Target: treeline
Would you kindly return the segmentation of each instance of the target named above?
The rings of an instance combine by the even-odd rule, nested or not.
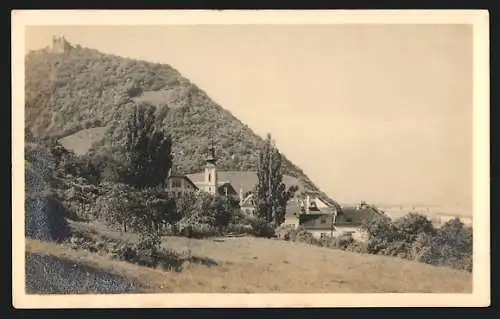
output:
[[[414,213],[410,213],[395,220],[385,217],[362,223],[361,230],[366,232],[367,240],[362,242],[356,240],[350,235],[341,235],[335,238],[325,236],[320,239],[314,238],[312,234],[302,229],[295,230],[285,227],[280,228],[277,233],[280,238],[286,240],[304,242],[309,244],[355,252],[396,257],[438,266],[444,266],[471,272],[473,267],[473,238],[472,227],[467,226],[458,218],[448,221],[437,229],[425,215]]]
[[[415,213],[410,213],[405,216],[392,221],[386,218],[363,225],[363,229],[368,232],[369,238],[366,247],[368,253],[399,257],[429,264],[443,266],[472,271],[472,260],[473,238],[472,227],[466,226],[457,218],[449,221],[437,229],[426,216]]]

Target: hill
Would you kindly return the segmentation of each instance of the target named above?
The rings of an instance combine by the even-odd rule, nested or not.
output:
[[[135,282],[140,287],[140,291],[165,293],[174,292],[264,293],[269,292],[292,293],[374,293],[378,292],[393,293],[472,293],[472,274],[466,272],[388,257],[359,254],[309,245],[300,243],[249,237],[235,238],[220,238],[199,240],[176,237],[164,237],[162,245],[172,251],[180,253],[187,251],[198,259],[207,258],[214,261],[211,266],[198,263],[185,262],[180,272],[162,270],[143,267],[112,259],[108,256],[83,250],[75,250],[64,244],[46,243],[27,239],[27,252],[67,260],[121,278],[126,278],[128,282]],[[83,223],[72,223],[72,228],[122,240],[137,241],[136,235],[130,233],[112,232],[104,227]]]
[[[35,136],[50,136],[59,138],[64,146],[80,154],[87,152],[92,145],[91,153],[105,149],[109,154],[125,135],[121,125],[129,109],[136,103],[148,103],[156,106],[157,110],[158,124],[166,128],[173,138],[175,169],[185,174],[196,173],[202,170],[209,137],[212,136],[217,146],[220,169],[230,171],[251,171],[257,169],[257,149],[264,144],[263,139],[256,134],[246,125],[216,103],[204,92],[169,65],[136,60],[101,53],[95,50],[77,46],[65,53],[54,53],[47,50],[30,51],[25,57],[26,81],[25,91],[26,101],[25,122]],[[322,199],[333,204],[333,200],[321,191],[306,175],[303,171],[284,156],[284,173],[299,179],[307,190],[317,192]]]

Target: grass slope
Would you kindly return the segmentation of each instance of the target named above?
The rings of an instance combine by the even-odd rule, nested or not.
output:
[[[200,264],[192,263],[184,264],[182,272],[171,272],[141,267],[83,251],[72,250],[67,246],[27,240],[27,251],[69,259],[138,282],[141,287],[140,291],[153,292],[174,292],[265,293],[269,292],[292,293],[375,293],[379,292],[390,293],[472,293],[472,277],[470,273],[412,262],[396,258],[352,253],[298,243],[249,237],[209,239],[199,240],[176,237],[166,237],[163,241],[163,246],[179,252],[189,251],[192,255],[201,258],[211,258],[217,262],[217,266],[208,267]],[[98,224],[72,223],[72,228],[132,241],[136,240],[136,235],[110,231]]]
[[[26,292],[29,294],[82,294],[105,293],[123,293],[136,291],[141,288],[136,286],[134,282],[117,275],[113,275],[101,270],[65,259],[53,256],[34,253],[26,253]]]
[[[107,127],[96,127],[94,128],[84,129],[64,138],[59,140],[62,146],[63,146],[67,149],[72,150],[75,154],[80,155],[86,154],[91,148],[93,144],[103,139],[104,136],[107,129]]]
[[[157,107],[158,124],[166,128],[173,138],[176,170],[186,174],[200,172],[203,167],[208,144],[208,137],[212,134],[218,148],[219,169],[230,171],[256,171],[258,159],[257,150],[264,141],[246,125],[216,103],[205,93],[169,65],[129,59],[101,53],[95,50],[84,48],[76,48],[66,54],[57,54],[42,50],[29,52],[26,57],[25,114],[26,126],[30,128],[35,135],[49,135],[61,138],[64,145],[80,154],[87,151],[91,144],[97,149],[106,149],[109,154],[113,154],[113,148],[125,135],[123,123],[129,109],[136,103],[149,102]],[[300,168],[284,158],[284,173],[300,179],[308,190],[320,192],[325,201],[333,202],[327,195],[321,192]]]

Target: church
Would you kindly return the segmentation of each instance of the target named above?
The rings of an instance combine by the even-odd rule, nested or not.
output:
[[[209,148],[207,156],[205,160],[205,168],[203,173],[193,174],[190,175],[198,178],[198,175],[202,174],[203,178],[201,181],[199,178],[192,179],[189,175],[168,175],[166,186],[169,191],[179,194],[185,191],[203,191],[212,195],[233,196],[237,196],[238,194],[232,184],[228,181],[221,181],[219,178],[219,174],[216,163],[217,159],[215,153],[215,149],[212,144]]]
[[[255,202],[253,194],[254,189],[258,182],[257,174],[253,171],[219,171],[217,167],[217,160],[215,152],[215,148],[213,144],[209,146],[207,155],[205,159],[205,167],[203,172],[185,175],[169,175],[167,179],[167,189],[176,194],[180,194],[185,191],[204,192],[214,195],[238,197],[241,211],[248,215],[255,214]],[[305,191],[300,182],[295,178],[284,174],[283,181],[287,188],[291,186],[298,186],[304,195],[303,200],[296,197],[290,200],[287,206],[286,223],[298,224],[299,216],[303,214],[310,214],[319,213],[331,215],[331,210],[329,206],[322,201],[313,193]]]

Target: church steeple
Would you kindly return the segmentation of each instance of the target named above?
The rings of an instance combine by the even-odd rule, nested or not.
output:
[[[213,195],[217,194],[218,177],[216,163],[217,159],[216,158],[215,149],[212,136],[209,143],[208,152],[206,156],[205,173],[205,191]]]
[[[206,158],[206,160],[207,164],[211,164],[215,165],[217,160],[215,153],[215,148],[213,144],[213,142],[212,141],[208,148],[208,152]]]

